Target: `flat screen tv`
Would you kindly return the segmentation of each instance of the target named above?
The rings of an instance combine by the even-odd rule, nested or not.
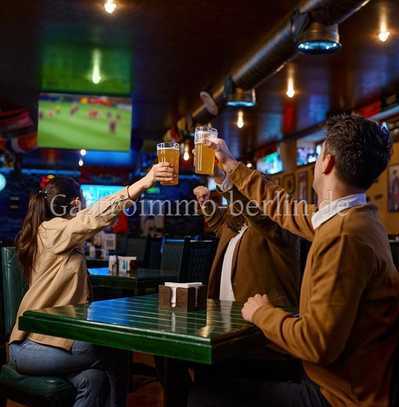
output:
[[[274,152],[272,153],[267,155],[257,160],[256,166],[258,171],[259,171],[266,174],[275,174],[281,172],[283,169],[283,164],[279,152]]]
[[[132,107],[130,98],[79,95],[55,93],[41,93],[39,100],[38,131],[38,146],[44,148],[77,149],[114,151],[128,151],[130,147],[132,120]]]
[[[119,191],[125,187],[121,186],[100,185],[86,184],[82,184],[81,186],[82,192],[86,202],[87,207],[92,205],[99,200]]]

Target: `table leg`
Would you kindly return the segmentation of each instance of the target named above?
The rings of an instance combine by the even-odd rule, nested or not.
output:
[[[164,390],[163,407],[186,407],[187,405],[189,387],[191,382],[188,370],[188,363],[179,360],[161,357],[155,357],[156,366],[159,377]]]

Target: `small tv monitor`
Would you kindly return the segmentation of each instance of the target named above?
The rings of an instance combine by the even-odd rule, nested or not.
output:
[[[283,169],[283,165],[280,154],[279,152],[274,152],[272,153],[267,155],[257,160],[256,166],[258,171],[259,171],[266,174],[275,174],[281,172]]]
[[[76,149],[118,151],[128,151],[130,147],[132,120],[132,106],[130,98],[53,93],[42,93],[39,98],[38,129],[38,147],[45,148]]]
[[[106,197],[123,189],[125,187],[121,186],[100,185],[86,184],[82,184],[81,189],[86,202],[87,207],[92,205],[96,202]]]

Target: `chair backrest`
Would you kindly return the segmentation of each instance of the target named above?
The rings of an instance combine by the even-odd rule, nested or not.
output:
[[[161,238],[153,238],[149,237],[147,240],[147,243],[145,255],[144,266],[151,269],[160,269],[161,261],[161,254],[163,239]]]
[[[128,238],[127,245],[126,255],[129,256],[136,256],[138,261],[142,264],[144,264],[147,244],[147,239],[145,238]]]
[[[2,247],[1,252],[1,297],[3,301],[3,324],[1,328],[2,334],[6,337],[8,337],[15,323],[18,310],[21,301],[27,289],[27,285],[24,278],[22,268],[17,258],[15,247]]]
[[[128,238],[126,234],[117,234],[116,237],[116,248],[115,253],[116,255],[125,256],[127,252]]]
[[[201,282],[207,285],[208,281],[209,275],[216,249],[217,242],[214,240],[204,240],[200,241],[192,240],[188,240],[186,243],[184,253],[182,271],[180,275],[180,282]]]
[[[162,245],[161,260],[161,264],[160,268],[161,270],[161,274],[173,275],[177,277],[178,281],[180,281],[180,276],[182,269],[184,249],[186,240],[182,239],[171,239],[165,238]]]

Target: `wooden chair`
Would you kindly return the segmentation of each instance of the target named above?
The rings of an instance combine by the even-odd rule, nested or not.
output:
[[[75,398],[75,389],[68,381],[60,377],[48,377],[28,376],[19,374],[12,362],[6,363],[6,355],[5,346],[15,322],[16,317],[20,302],[26,290],[23,274],[16,257],[16,252],[14,247],[3,247],[1,250],[1,264],[0,287],[1,296],[0,307],[0,407],[5,407],[7,398],[21,404],[34,407],[71,407]]]

